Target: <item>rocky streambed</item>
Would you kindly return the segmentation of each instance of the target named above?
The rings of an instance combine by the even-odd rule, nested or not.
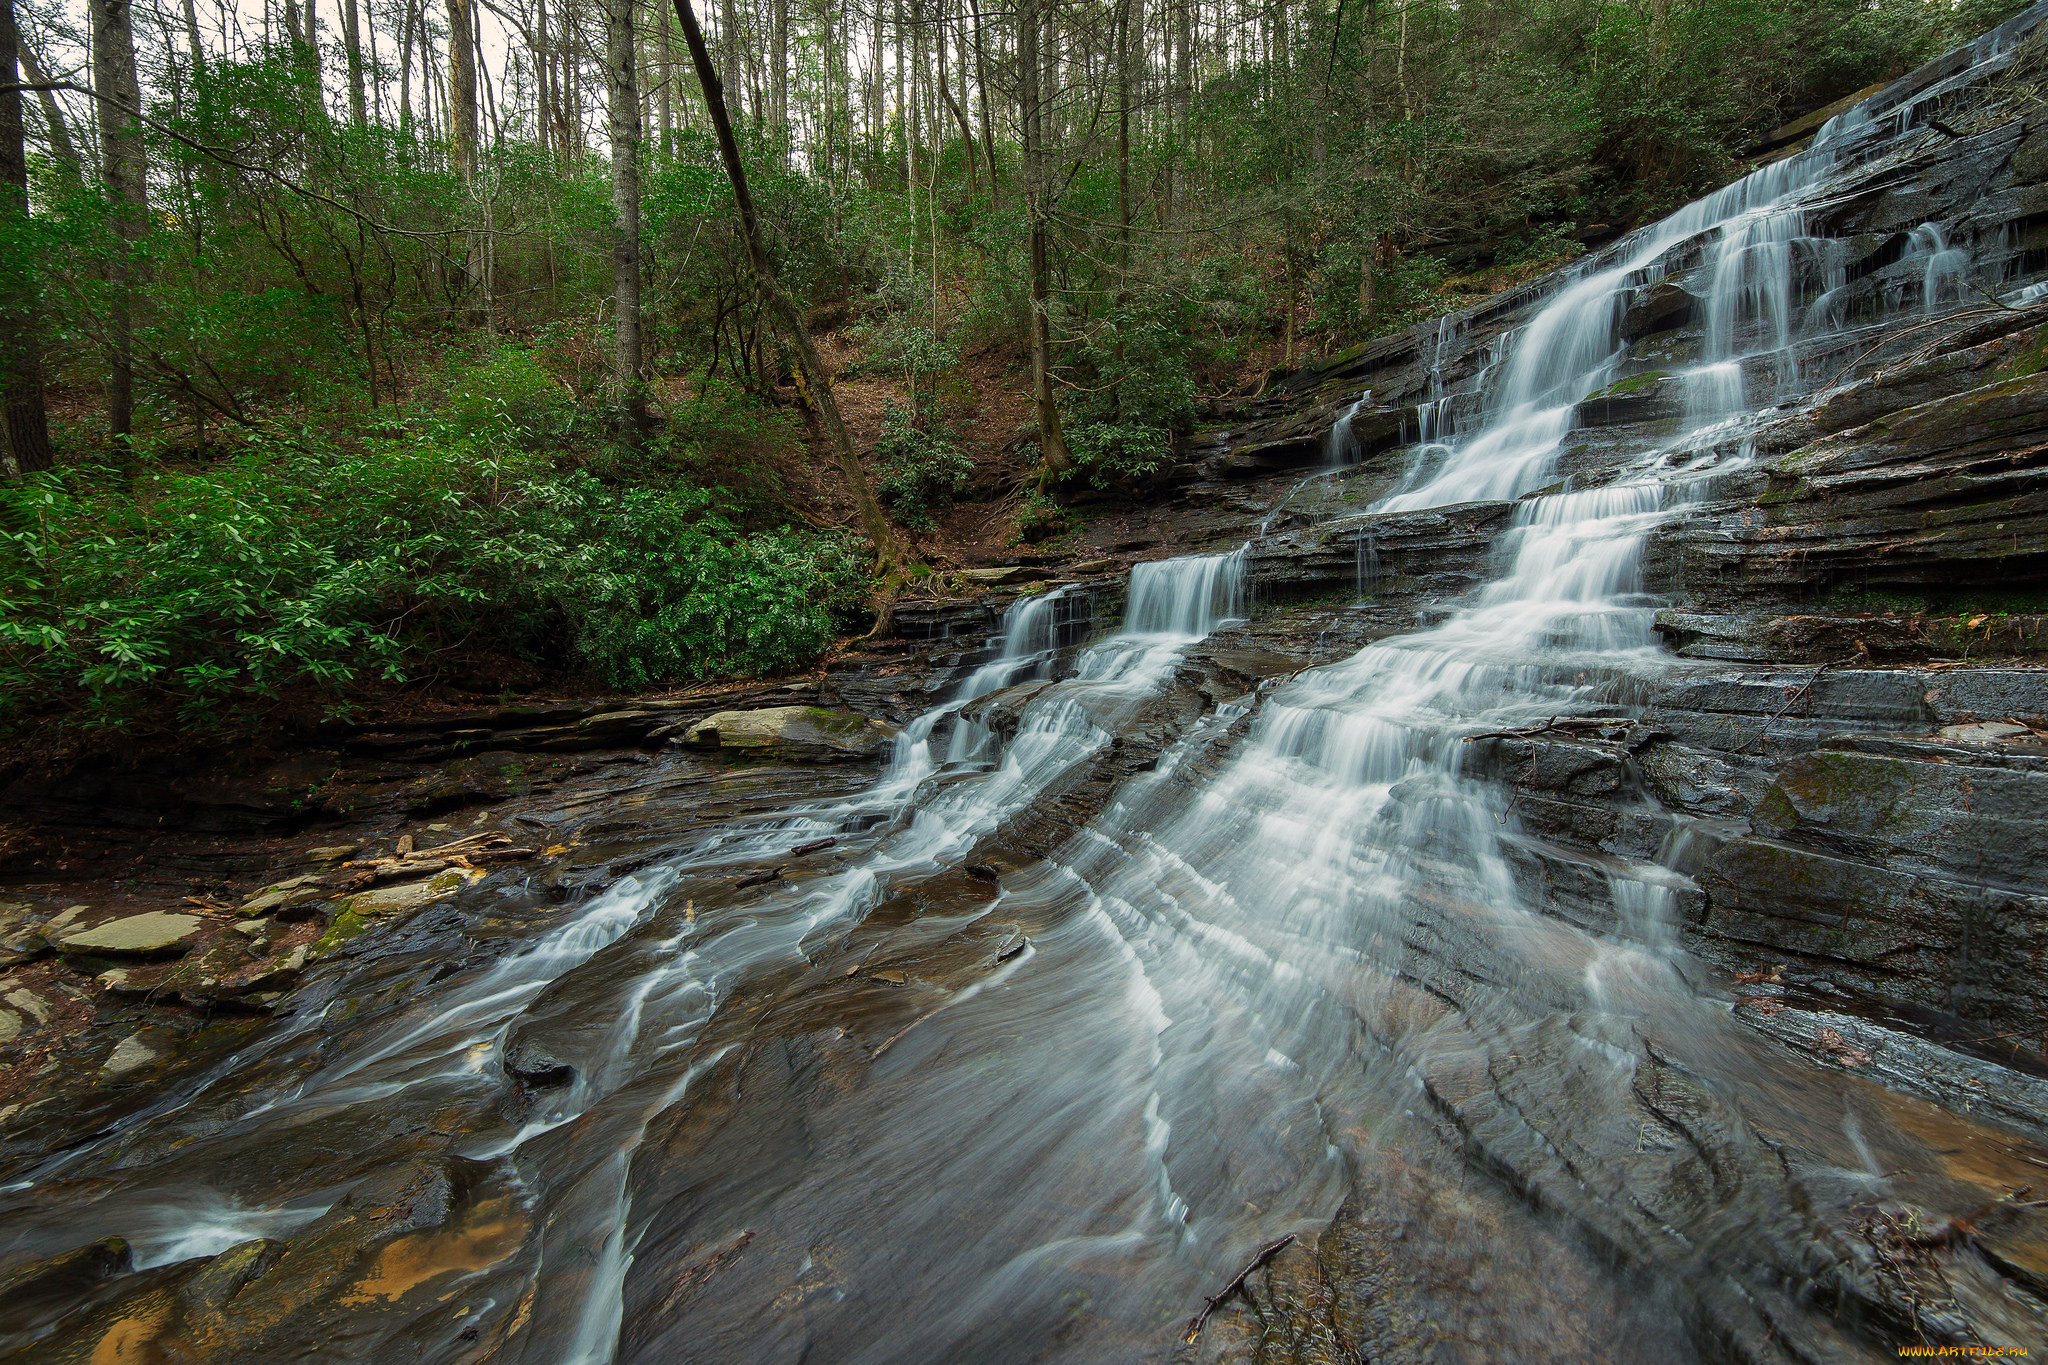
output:
[[[899,612],[897,640],[809,679],[663,699],[496,708],[330,731],[287,758],[16,778],[0,996],[0,1350],[23,1360],[1881,1360],[1907,1345],[2037,1346],[2048,1317],[2048,873],[2048,487],[2048,131],[2034,11],[1782,145],[1784,160],[1554,276],[1290,378],[1200,435],[1154,505],[1097,524],[1066,561],[1016,565]]]

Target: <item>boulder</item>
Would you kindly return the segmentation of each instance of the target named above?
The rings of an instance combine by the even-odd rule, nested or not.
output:
[[[1666,281],[1637,291],[1627,308],[1622,325],[1622,336],[1630,342],[1661,332],[1687,325],[1693,320],[1695,303],[1693,296],[1678,284]]]
[[[153,911],[109,921],[92,928],[65,934],[58,941],[58,948],[65,954],[95,955],[149,958],[181,955],[189,949],[205,922],[199,916],[161,911]]]
[[[888,750],[896,733],[892,727],[856,714],[797,705],[760,710],[719,712],[687,729],[682,742],[692,747],[805,761],[840,761],[878,758]]]

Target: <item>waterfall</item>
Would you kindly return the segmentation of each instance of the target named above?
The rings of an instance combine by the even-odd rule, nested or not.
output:
[[[1078,647],[1062,630],[1080,587],[1020,596],[947,696],[904,727],[884,772],[790,805],[757,800],[743,768],[716,777],[733,810],[566,911],[537,900],[463,921],[482,949],[410,976],[408,939],[307,986],[301,1017],[274,1022],[203,1082],[44,1163],[10,1209],[12,1246],[122,1234],[146,1267],[300,1229],[386,1165],[454,1154],[506,1184],[536,1229],[514,1256],[479,1271],[432,1230],[449,1277],[400,1306],[421,1359],[671,1360],[685,1331],[693,1359],[1164,1360],[1203,1301],[1231,1283],[1265,1296],[1308,1261],[1245,1278],[1265,1249],[1333,1226],[1376,1263],[1388,1301],[1332,1307],[1387,1323],[1373,1359],[1487,1352],[1504,1359],[1669,1358],[1789,1340],[1839,1283],[1750,1254],[1781,1213],[1803,1253],[1819,1245],[1820,1211],[1784,1174],[1800,1155],[1741,1131],[1748,1095],[1820,1074],[1787,1050],[1772,1054],[1684,978],[1674,920],[1711,848],[1710,818],[1623,809],[1642,829],[1565,849],[1535,773],[1549,722],[1628,717],[1646,684],[1686,667],[1660,647],[1644,549],[1655,530],[1697,508],[1709,479],[1746,467],[1768,408],[1807,401],[1838,364],[1800,366],[1799,355],[1959,302],[1970,278],[1999,278],[1975,230],[1925,223],[1879,285],[1853,285],[1841,246],[1815,234],[1830,198],[1969,72],[1842,113],[1804,151],[1705,197],[1576,265],[1468,370],[1450,366],[1468,319],[1443,318],[1414,333],[1427,378],[1407,467],[1374,513],[1510,501],[1486,579],[1408,631],[1291,675],[1205,641],[1249,614],[1248,548],[1136,565],[1117,630]],[[1562,457],[1582,404],[1632,379],[1658,404],[1659,432],[1590,474]],[[1631,300],[1655,285],[1684,287],[1699,306],[1700,349],[1652,374],[1622,336]],[[1709,1291],[1744,1294],[1775,1273],[1768,1329],[1700,1310]],[[574,1070],[569,1082],[527,1094],[507,1070],[529,1042]],[[1380,587],[1379,552],[1406,578],[1405,547],[1356,528],[1355,590]],[[1562,746],[1590,783],[1649,760],[1619,744]],[[1332,425],[1327,463],[1352,460],[1367,394]],[[1574,877],[1587,922],[1560,919],[1535,883]],[[1635,1124],[1667,1061],[1666,1131]],[[321,993],[348,970],[355,996]]]

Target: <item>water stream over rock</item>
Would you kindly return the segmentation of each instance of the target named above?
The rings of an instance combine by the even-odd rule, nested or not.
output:
[[[1135,566],[1117,632],[1083,643],[1085,585],[1020,596],[934,704],[904,724],[880,773],[661,834],[568,907],[496,879],[392,949],[335,958],[282,1016],[97,1130],[13,1168],[0,1216],[15,1291],[59,1306],[0,1318],[22,1360],[84,1359],[121,1340],[171,1359],[626,1361],[1882,1359],[1903,1339],[2038,1345],[2048,1318],[2048,1229],[2022,1187],[2048,1177],[2048,1083],[2020,1068],[1992,1078],[1986,1115],[1923,1080],[1878,1084],[1846,1018],[1794,1000],[1769,1012],[1831,1021],[1818,1053],[1749,1023],[1692,936],[1714,880],[1800,817],[1755,799],[1746,738],[1715,753],[1747,805],[1662,795],[1654,749],[1679,692],[1736,685],[1723,659],[1673,653],[1671,538],[1715,526],[1725,555],[1756,522],[1726,503],[1817,422],[1880,365],[1919,365],[1906,325],[2035,299],[2042,250],[1953,219],[1856,245],[1842,206],[1908,190],[1929,112],[1967,123],[2041,16],[2035,12],[1832,121],[1805,147],[1540,284],[1492,334],[1469,316],[1430,325],[1415,401],[1339,393],[1310,449],[1321,506],[1262,518],[1254,545]],[[1322,667],[1257,653],[1252,588],[1285,561],[1324,568],[1371,639]],[[1423,558],[1456,578],[1385,628],[1372,605]],[[125,1274],[51,1260],[125,1238]],[[1379,456],[1386,477],[1364,509],[1334,505]],[[1998,780],[2041,781],[2044,758],[2000,750]],[[1250,1263],[1260,1268],[1202,1324],[1188,1320]],[[1601,445],[1590,414],[1620,412],[1638,427]],[[1602,835],[1564,832],[1601,801]]]

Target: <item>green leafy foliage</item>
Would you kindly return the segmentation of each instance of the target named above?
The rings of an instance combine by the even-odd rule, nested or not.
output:
[[[819,655],[838,620],[855,612],[864,583],[859,554],[842,535],[739,531],[710,492],[695,488],[610,490],[585,472],[560,473],[520,451],[462,440],[443,443],[412,434],[343,451],[273,445],[199,471],[147,475],[132,489],[112,471],[73,468],[0,486],[0,718],[9,727],[57,708],[88,724],[117,724],[169,702],[195,720],[218,716],[228,704],[304,686],[338,698],[360,681],[418,676],[451,651],[479,644],[584,666],[614,685],[637,687],[798,667]]]
[[[1193,347],[1186,322],[1167,304],[1150,300],[1113,306],[1076,351],[1077,368],[1090,382],[1067,397],[1065,435],[1078,468],[1097,487],[1148,476],[1161,468],[1170,455],[1174,435],[1188,424],[1197,390],[1188,360]]]
[[[921,413],[894,402],[885,406],[883,431],[874,448],[880,464],[875,486],[878,494],[904,523],[920,530],[933,526],[932,512],[949,504],[964,488],[974,469],[973,460],[957,444],[950,428],[936,417],[936,404],[920,403]]]

